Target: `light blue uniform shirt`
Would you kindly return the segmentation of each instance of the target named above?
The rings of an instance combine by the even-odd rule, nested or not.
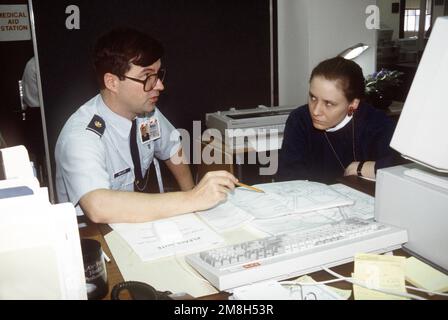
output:
[[[106,106],[100,94],[98,94],[78,109],[66,122],[58,138],[55,149],[56,171],[56,190],[59,202],[71,202],[76,208],[78,215],[84,214],[78,204],[81,197],[91,191],[98,189],[106,189],[128,191],[133,191],[133,185],[135,180],[133,163],[130,150],[130,130],[132,125],[131,121],[115,113]],[[139,150],[142,173],[144,175],[154,157],[161,160],[167,160],[177,153],[181,145],[178,132],[168,120],[164,117],[160,111],[156,108],[153,116],[158,119],[160,126],[160,138],[143,144],[137,131],[137,143]],[[137,122],[137,129],[143,121],[149,120],[145,117],[138,117]]]

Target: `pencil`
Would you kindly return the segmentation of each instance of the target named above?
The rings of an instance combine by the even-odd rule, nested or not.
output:
[[[255,187],[251,186],[238,182],[235,184],[238,185],[238,186],[246,188],[260,193],[265,193],[264,191]]]

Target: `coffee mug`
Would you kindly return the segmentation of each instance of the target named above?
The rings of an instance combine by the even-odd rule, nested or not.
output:
[[[101,299],[105,297],[108,293],[108,289],[107,272],[102,249],[101,250],[101,245],[98,241],[91,239],[81,239],[81,246],[83,258],[84,267],[86,282],[86,287],[88,299],[91,300]]]

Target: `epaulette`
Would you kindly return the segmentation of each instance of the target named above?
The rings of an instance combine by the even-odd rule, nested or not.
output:
[[[86,128],[86,130],[89,130],[95,133],[100,137],[103,135],[106,127],[106,125],[104,121],[100,116],[96,115],[94,115],[92,119]]]

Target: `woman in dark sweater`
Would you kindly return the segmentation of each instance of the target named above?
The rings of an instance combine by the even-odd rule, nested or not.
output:
[[[338,57],[321,62],[313,71],[310,78],[309,104],[298,108],[292,112],[287,120],[282,148],[280,152],[278,180],[309,180],[327,182],[333,182],[336,178],[349,175],[357,175],[369,178],[375,178],[376,170],[393,164],[395,153],[389,146],[394,131],[395,125],[384,113],[361,101],[364,97],[365,85],[362,70],[355,62]]]

